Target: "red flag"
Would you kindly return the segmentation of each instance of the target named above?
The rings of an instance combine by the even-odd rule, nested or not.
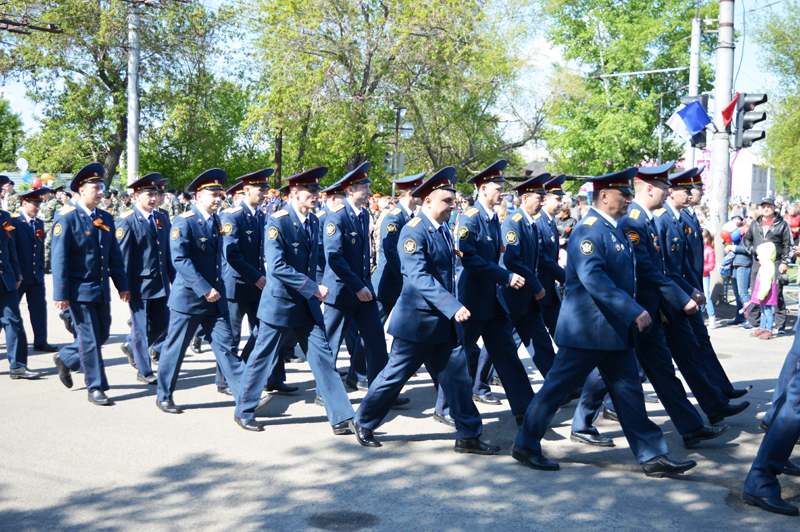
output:
[[[734,111],[735,111],[739,93],[737,92],[734,97],[732,101],[722,110],[723,123],[726,128],[732,122]]]

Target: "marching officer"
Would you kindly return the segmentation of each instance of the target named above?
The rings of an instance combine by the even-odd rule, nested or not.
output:
[[[58,198],[59,191],[63,192],[64,186],[56,188],[53,194],[42,203],[40,210],[40,216],[44,224],[45,237],[44,248],[44,256],[45,268],[44,273],[50,273],[51,255],[52,229],[54,221],[55,212],[63,206],[62,202]]]
[[[319,179],[327,173],[327,167],[317,167],[286,179],[291,201],[285,208],[271,215],[267,221],[264,250],[270,274],[258,305],[258,318],[260,322],[255,348],[248,358],[244,374],[244,384],[236,415],[246,421],[245,429],[259,431],[264,429],[254,419],[261,391],[275,365],[280,362],[280,347],[289,338],[297,340],[306,355],[316,383],[318,396],[326,409],[328,419],[336,436],[349,433],[349,423],[354,413],[340,377],[335,368],[335,357],[330,348],[326,335],[319,301],[324,301],[328,293],[326,287],[315,282],[319,235],[319,223],[312,211],[318,197]]]
[[[47,342],[47,320],[46,291],[44,277],[45,228],[43,221],[37,218],[43,199],[50,193],[50,189],[42,187],[37,189],[32,189],[20,194],[21,206],[18,213],[11,215],[13,225],[16,229],[14,241],[23,281],[18,288],[19,299],[26,297],[29,310],[31,326],[34,334],[33,349],[37,351],[50,352],[57,352],[58,348]]]
[[[131,294],[130,308],[131,320],[131,332],[122,348],[132,365],[137,368],[137,381],[154,386],[158,381],[152,370],[151,361],[158,362],[166,338],[169,321],[169,309],[167,305],[171,284],[175,276],[175,270],[170,255],[168,218],[157,211],[158,186],[163,178],[160,173],[150,173],[128,185],[133,191],[135,202],[133,209],[124,213],[118,218],[115,236],[120,248],[128,277]]]
[[[101,203],[104,168],[100,163],[90,163],[77,172],[69,185],[78,199],[76,205],[68,205],[60,209],[53,228],[52,268],[55,306],[60,310],[69,309],[76,336],[73,342],[53,356],[62,382],[68,389],[72,387],[71,372],[82,367],[90,403],[106,406],[113,404],[104,392],[109,389],[101,348],[109,336],[111,321],[109,277],[113,280],[121,301],[130,303],[129,287],[121,254],[115,235],[115,225],[112,215],[97,207]]]
[[[561,174],[545,184],[546,196],[540,212],[534,216],[540,238],[538,278],[545,290],[545,296],[537,302],[550,335],[554,338],[561,307],[561,295],[556,282],[563,285],[565,281],[565,270],[558,264],[559,242],[559,234],[555,221],[555,217],[560,211],[564,194],[562,187],[566,179],[565,175]]]
[[[569,240],[565,299],[557,326],[555,340],[559,348],[554,364],[539,392],[529,405],[512,450],[512,457],[533,469],[558,470],[559,464],[544,457],[540,443],[562,401],[597,367],[605,380],[632,451],[648,476],[661,476],[685,472],[696,465],[695,461],[676,462],[667,458],[668,449],[662,432],[647,416],[633,348],[636,330],[644,330],[651,322],[650,314],[635,301],[636,282],[635,259],[630,240],[618,222],[627,212],[633,194],[629,181],[638,173],[635,167],[623,171],[588,179],[594,186],[594,205],[573,232]]]
[[[325,301],[324,315],[327,335],[332,353],[336,355],[351,322],[356,322],[366,353],[367,377],[371,383],[387,362],[386,343],[370,274],[369,214],[367,210],[371,181],[366,175],[371,163],[365,162],[343,177],[337,184],[345,191],[346,200],[326,214],[323,240],[326,263],[323,284],[331,290]],[[408,398],[400,398],[397,405],[408,403]]]
[[[455,207],[454,185],[457,180],[453,166],[439,170],[411,194],[423,200],[421,210],[400,232],[397,246],[404,278],[402,292],[395,307],[395,317],[390,321],[389,332],[394,338],[391,359],[372,383],[351,424],[359,444],[370,447],[378,447],[382,445],[374,436],[374,431],[381,423],[398,397],[403,386],[426,360],[440,379],[440,388],[447,398],[458,431],[454,450],[461,453],[496,454],[501,449],[480,440],[482,429],[481,417],[471,398],[468,362],[462,343],[464,332],[462,325],[470,316],[470,311],[455,296],[455,245],[447,221]]]
[[[170,235],[170,249],[176,275],[168,301],[170,320],[165,348],[159,363],[157,397],[157,407],[165,413],[180,414],[183,410],[174,404],[173,395],[188,344],[199,327],[209,340],[217,362],[221,367],[234,397],[239,397],[240,385],[245,363],[233,352],[233,337],[230,325],[224,279],[222,275],[223,247],[222,227],[216,212],[222,200],[227,175],[223,170],[214,168],[203,172],[187,188],[189,192],[196,193],[197,202],[191,210],[175,218]],[[247,424],[237,417],[235,421],[241,426]]]
[[[471,376],[476,372],[479,354],[474,348],[479,337],[482,337],[490,360],[494,365],[503,385],[511,407],[512,414],[521,418],[534,395],[528,375],[518,356],[507,307],[503,299],[498,297],[497,286],[520,290],[526,285],[524,277],[498,265],[501,255],[505,251],[499,220],[493,208],[503,200],[502,193],[505,180],[501,175],[507,164],[507,160],[499,160],[469,179],[468,183],[475,185],[479,192],[478,200],[473,208],[466,211],[458,218],[458,259],[456,265],[457,298],[470,312],[469,320],[464,323],[464,348],[470,360]],[[475,394],[473,399],[486,404],[500,404],[498,400],[489,393],[481,395]],[[443,392],[440,387],[439,396],[440,415],[447,416]]]

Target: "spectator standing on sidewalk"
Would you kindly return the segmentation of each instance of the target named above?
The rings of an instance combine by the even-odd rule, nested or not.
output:
[[[773,313],[773,308],[778,302],[778,286],[774,264],[776,256],[776,246],[770,242],[765,242],[757,247],[757,256],[760,267],[755,282],[751,302],[761,306],[760,327],[750,335],[766,340],[772,339]]]
[[[716,265],[716,261],[713,237],[707,229],[703,229],[704,251],[703,289],[707,303],[704,306],[708,316],[709,322],[708,329],[716,329],[716,321],[715,310],[711,292],[712,291],[711,280],[710,276]]]

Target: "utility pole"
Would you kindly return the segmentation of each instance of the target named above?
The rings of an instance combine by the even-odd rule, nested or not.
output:
[[[127,183],[131,183],[139,178],[139,118],[140,112],[139,89],[140,39],[141,8],[135,4],[129,8],[128,19],[128,38],[129,42],[128,61],[128,101],[127,124]]]
[[[730,134],[723,121],[722,110],[731,102],[733,77],[734,45],[734,0],[719,0],[720,6],[719,27],[716,63],[714,123],[716,130],[713,136],[712,151],[712,168],[710,210],[712,228],[714,233],[718,235],[723,224],[727,221],[728,203],[730,188]]]
[[[699,3],[698,8],[695,18],[692,21],[690,57],[689,83],[688,96],[699,96],[700,49],[701,29],[701,20],[699,17]],[[691,154],[691,166],[695,166],[695,150],[690,139],[687,143],[687,152]]]

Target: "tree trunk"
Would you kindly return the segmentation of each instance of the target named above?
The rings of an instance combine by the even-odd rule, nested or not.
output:
[[[127,140],[127,113],[119,117],[118,121],[117,129],[105,155],[105,159],[103,163],[105,171],[104,183],[107,191],[110,187],[112,181],[117,170],[122,153],[126,146]]]
[[[283,141],[282,136],[283,130],[281,127],[277,132],[275,139],[275,165],[274,174],[276,181],[276,189],[281,187],[281,183],[282,177],[282,143]]]

